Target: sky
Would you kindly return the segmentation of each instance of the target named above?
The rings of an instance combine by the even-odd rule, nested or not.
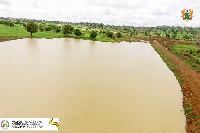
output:
[[[118,26],[119,25],[136,26],[134,27],[143,26],[148,26],[148,27],[165,25],[170,26],[185,26],[200,27],[200,4],[199,0],[0,0],[0,17],[25,18],[31,19],[48,20],[53,21],[76,22],[88,22],[101,23]],[[180,11],[184,9],[191,9],[194,11],[193,15],[193,19],[188,22],[182,20]]]

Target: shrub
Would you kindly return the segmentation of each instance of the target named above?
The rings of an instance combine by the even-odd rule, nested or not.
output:
[[[90,38],[95,39],[97,35],[97,32],[95,31],[91,31],[90,36]]]
[[[116,34],[118,38],[119,38],[123,35],[119,32],[116,33],[118,34]]]
[[[46,30],[44,31],[51,31],[52,30],[50,26],[46,26],[44,29]]]
[[[76,36],[81,36],[82,34],[80,29],[76,29],[75,28],[74,33]]]
[[[58,33],[61,31],[61,27],[59,26],[57,26],[55,30],[57,34]]]
[[[106,35],[108,35],[106,36],[112,38],[113,36],[113,32],[107,31]]]

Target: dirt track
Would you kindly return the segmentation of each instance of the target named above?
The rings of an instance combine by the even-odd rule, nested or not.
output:
[[[174,66],[174,74],[179,77],[181,77],[184,82],[185,83],[181,84],[183,95],[183,104],[184,108],[188,108],[190,105],[194,108],[193,109],[190,113],[194,114],[192,115],[198,115],[196,116],[200,117],[200,73],[199,73],[175,55],[169,51],[157,41],[155,39],[153,42],[154,47],[164,54],[164,56],[171,60],[175,65]],[[199,122],[199,118],[191,118],[187,116],[187,121],[186,119],[187,124],[186,129],[188,133],[193,133],[198,131],[199,133],[200,129],[200,125],[196,123]]]

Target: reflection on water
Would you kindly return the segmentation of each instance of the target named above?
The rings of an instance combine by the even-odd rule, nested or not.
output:
[[[0,91],[1,103],[7,103],[1,105],[0,117],[25,117],[29,118],[34,117],[45,118],[56,117],[60,117],[60,132],[77,133],[185,133],[185,118],[182,109],[182,96],[180,87],[176,79],[173,74],[150,45],[145,43],[108,43],[69,39],[54,39],[50,40],[42,39],[24,39],[13,41],[0,43]]]
[[[28,44],[31,45],[37,45],[37,40],[39,39],[33,38],[29,39],[27,39]]]

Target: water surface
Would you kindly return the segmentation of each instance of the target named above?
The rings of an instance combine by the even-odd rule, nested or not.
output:
[[[8,117],[21,118],[48,118],[52,117],[56,118],[60,118],[60,132],[65,133],[185,133],[185,118],[182,106],[182,96],[181,89],[174,75],[167,67],[160,57],[148,43],[128,43],[124,42],[120,43],[108,43],[69,39],[24,39],[0,43],[0,92],[1,104],[0,117],[4,118]]]

